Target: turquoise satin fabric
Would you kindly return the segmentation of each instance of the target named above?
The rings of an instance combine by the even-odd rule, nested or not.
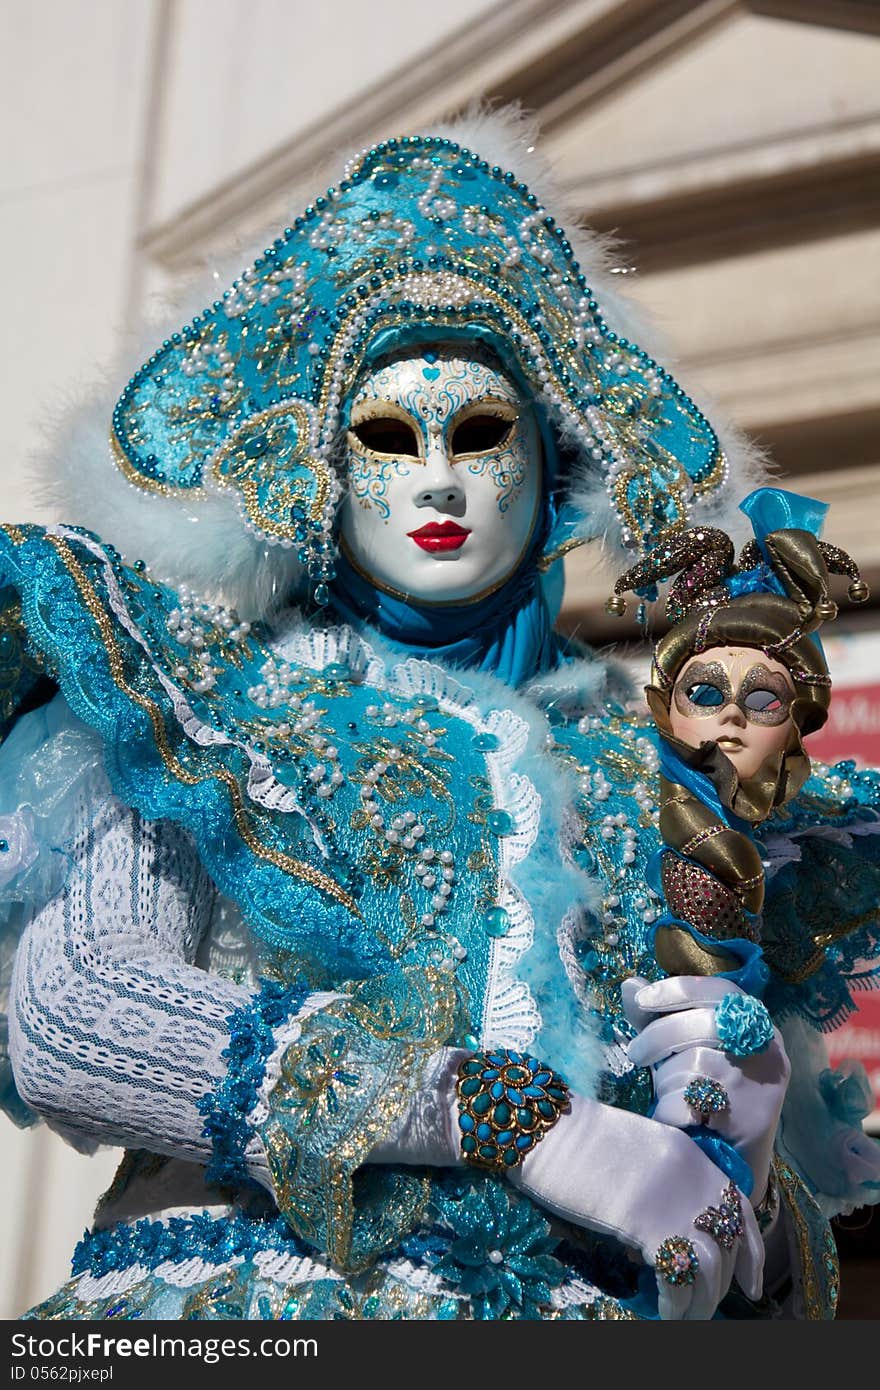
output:
[[[753,491],[740,504],[739,508],[748,518],[759,546],[767,559],[764,543],[765,536],[779,529],[798,529],[807,531],[818,537],[821,533],[822,525],[828,510],[828,505],[818,500],[778,488],[764,487]]]
[[[439,661],[444,664],[488,672],[516,688],[537,674],[556,669],[564,659],[564,642],[553,630],[553,618],[533,556],[501,589],[480,602],[444,607],[418,604],[380,591],[356,571],[344,556],[340,556],[330,603],[341,618],[355,629],[374,628],[387,642],[407,656]]]

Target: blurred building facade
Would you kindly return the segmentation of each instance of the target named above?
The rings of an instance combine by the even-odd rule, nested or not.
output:
[[[688,381],[767,447],[786,481],[832,503],[832,536],[861,560],[868,579],[880,580],[880,445],[880,11],[874,0],[451,0],[441,7],[418,0],[331,0],[319,7],[302,0],[46,0],[38,7],[4,3],[2,12],[8,159],[0,175],[6,344],[2,387],[4,519],[51,520],[30,482],[28,459],[43,426],[89,385],[101,363],[122,386],[152,313],[196,277],[207,287],[220,253],[269,225],[282,225],[315,190],[333,156],[453,113],[475,98],[519,102],[540,121],[542,147],[587,223],[622,238],[618,261],[633,294],[659,321]],[[12,1208],[0,1274],[0,1315],[14,1316],[65,1278],[70,1251],[117,1156],[78,1157],[43,1128],[20,1136],[4,1123],[2,1169]],[[608,583],[597,554],[571,556],[564,621],[595,641],[630,633],[610,628],[601,606]],[[878,609],[860,615],[860,636],[877,641]]]

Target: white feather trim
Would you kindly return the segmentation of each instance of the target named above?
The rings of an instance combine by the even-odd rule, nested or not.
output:
[[[55,426],[54,437],[40,464],[36,482],[38,497],[67,523],[85,526],[105,541],[114,544],[128,561],[145,560],[153,577],[177,587],[187,584],[200,594],[235,608],[249,620],[270,613],[289,594],[299,567],[291,551],[269,546],[245,528],[232,498],[204,496],[196,502],[148,493],[129,482],[114,464],[109,445],[109,422],[118,392],[115,387],[68,411]]]

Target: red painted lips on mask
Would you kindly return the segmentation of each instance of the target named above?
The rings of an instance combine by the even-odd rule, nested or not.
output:
[[[463,528],[451,521],[445,521],[441,523],[432,522],[408,534],[420,548],[431,553],[444,553],[460,549],[471,533],[469,529]]]

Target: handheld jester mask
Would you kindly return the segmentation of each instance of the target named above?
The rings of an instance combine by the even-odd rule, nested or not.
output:
[[[342,509],[341,542],[350,560],[364,576],[386,591],[424,603],[471,602],[489,595],[515,572],[530,544],[541,499],[541,449],[534,411],[499,365],[476,349],[447,349],[397,357],[368,372],[354,398],[347,435],[346,462],[349,488]]]
[[[826,506],[773,488],[754,492],[741,504],[756,532],[736,564],[733,544],[725,534],[707,526],[673,534],[646,560],[623,575],[614,587],[618,605],[627,589],[652,597],[656,581],[677,575],[666,601],[672,628],[656,645],[647,699],[660,733],[661,788],[659,882],[669,911],[655,929],[655,954],[667,974],[710,974],[737,970],[756,951],[764,891],[763,863],[750,829],[799,792],[811,770],[801,738],[821,727],[827,717],[831,681],[816,629],[838,611],[829,596],[829,572],[849,575],[851,599],[862,602],[869,595],[850,556],[817,538]]]

